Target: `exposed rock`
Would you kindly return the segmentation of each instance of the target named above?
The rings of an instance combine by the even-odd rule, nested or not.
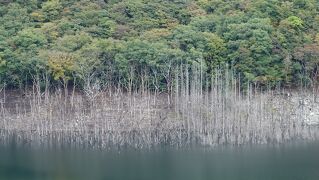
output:
[[[296,114],[300,114],[302,115],[302,119],[301,119],[305,124],[310,125],[319,125],[319,103],[315,102],[311,99],[313,99],[310,95],[303,97],[293,96],[290,101],[296,105],[298,105],[297,110],[298,113]]]

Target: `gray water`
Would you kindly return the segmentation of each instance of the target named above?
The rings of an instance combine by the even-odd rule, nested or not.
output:
[[[0,179],[6,179],[23,180],[34,179],[44,180],[48,179],[87,180],[95,179],[126,180],[166,180],[170,179],[179,180],[203,180],[207,179],[226,180],[319,180],[319,145],[316,143],[295,143],[291,144],[273,146],[267,145],[262,146],[224,147],[219,147],[207,149],[203,148],[174,149],[162,148],[143,150],[86,150],[73,149],[59,150],[41,148],[35,149],[13,146],[0,147]]]

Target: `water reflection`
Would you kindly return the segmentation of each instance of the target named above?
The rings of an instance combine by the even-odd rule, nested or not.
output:
[[[119,151],[65,150],[40,149],[34,150],[17,147],[0,147],[0,179],[37,179],[41,180],[50,179],[86,179],[101,179],[124,180],[129,179],[144,180],[158,180],[175,179],[188,180],[217,179],[228,180],[232,179],[247,180],[268,180],[319,179],[319,148],[318,144],[312,144],[305,143],[301,144],[293,144],[277,146],[229,147],[210,149],[196,149],[188,150],[184,149],[176,150],[162,148],[150,150],[123,150]]]

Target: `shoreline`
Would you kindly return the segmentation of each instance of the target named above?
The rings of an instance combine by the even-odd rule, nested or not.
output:
[[[132,94],[108,92],[99,92],[91,102],[85,95],[77,94],[73,96],[64,97],[61,93],[49,93],[45,96],[35,94],[29,98],[15,104],[14,108],[1,106],[0,111],[1,120],[0,128],[4,132],[17,132],[17,136],[25,136],[23,142],[31,144],[36,143],[50,144],[50,138],[56,137],[55,143],[70,143],[79,146],[84,144],[99,147],[103,149],[111,145],[122,147],[128,146],[136,148],[142,148],[156,146],[161,144],[180,147],[195,144],[201,146],[232,145],[239,146],[243,144],[273,144],[297,140],[316,140],[319,136],[319,129],[317,125],[316,117],[309,107],[316,109],[317,104],[310,101],[310,93],[306,96],[294,93],[288,98],[282,95],[276,95],[272,92],[249,94],[244,96],[232,91],[226,92],[227,96],[212,91],[208,92],[195,90],[188,94],[173,94],[170,102],[164,94],[159,95],[149,92]],[[4,140],[9,134],[3,133]]]

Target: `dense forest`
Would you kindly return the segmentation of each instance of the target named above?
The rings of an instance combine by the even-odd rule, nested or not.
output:
[[[111,86],[128,87],[146,85],[150,87],[165,90],[170,83],[178,66],[182,64],[187,67],[200,66],[202,70],[212,75],[215,69],[224,65],[235,70],[242,82],[253,82],[260,85],[281,83],[288,87],[299,86],[302,81],[311,86],[317,86],[319,78],[319,0],[103,0],[51,0],[47,1],[37,0],[2,0],[0,4],[0,85],[15,88],[20,88],[32,83],[37,79],[41,79],[55,86],[72,85],[81,88],[94,83],[102,87]]]

